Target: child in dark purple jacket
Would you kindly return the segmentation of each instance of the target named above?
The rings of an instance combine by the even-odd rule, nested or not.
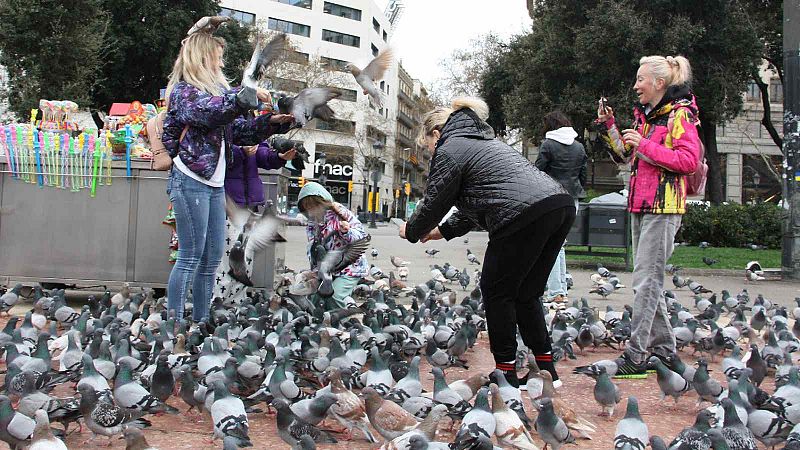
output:
[[[233,159],[231,164],[226,167],[225,184],[225,193],[238,205],[255,209],[265,204],[265,198],[264,189],[258,173],[259,168],[266,170],[279,169],[295,157],[296,149],[291,149],[284,153],[280,154],[273,150],[266,141],[256,146],[232,146]],[[246,294],[246,287],[240,282],[235,280],[228,274],[229,266],[229,261],[228,257],[223,257],[216,274],[213,295],[212,299],[219,297],[224,299],[225,304],[239,304]],[[230,221],[226,220],[226,225],[225,256],[242,231],[233,227]],[[252,275],[253,250],[249,245],[245,252],[245,259],[248,275]]]

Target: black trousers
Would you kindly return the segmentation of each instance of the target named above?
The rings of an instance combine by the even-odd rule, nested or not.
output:
[[[486,315],[491,351],[497,363],[515,361],[517,347],[516,334],[518,326],[524,344],[537,356],[551,351],[551,343],[540,298],[544,292],[549,274],[576,216],[576,210],[572,205],[548,212],[524,228],[508,236],[490,240],[486,251],[480,283]]]

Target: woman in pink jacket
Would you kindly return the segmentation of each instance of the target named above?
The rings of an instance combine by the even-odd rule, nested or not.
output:
[[[656,356],[669,364],[675,351],[675,341],[663,293],[665,264],[672,254],[674,238],[685,212],[687,185],[686,176],[696,172],[701,155],[701,144],[696,127],[699,122],[696,100],[690,89],[691,69],[688,59],[681,56],[649,56],[641,58],[634,88],[639,100],[634,109],[634,124],[621,132],[614,119],[613,110],[601,101],[597,123],[615,161],[619,163],[630,163],[631,173],[627,206],[630,212],[634,255],[633,288],[635,292],[631,336],[624,354],[616,360],[618,366],[617,375],[632,375],[644,373],[649,355]]]

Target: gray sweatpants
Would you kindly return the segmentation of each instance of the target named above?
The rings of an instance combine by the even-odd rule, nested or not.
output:
[[[665,264],[672,254],[674,247],[674,238],[681,223],[682,216],[678,214],[632,214],[632,240],[634,256],[633,288],[635,292],[631,328],[631,337],[625,351],[634,362],[642,363],[651,351],[665,356],[676,351],[675,337],[671,326],[663,292]]]

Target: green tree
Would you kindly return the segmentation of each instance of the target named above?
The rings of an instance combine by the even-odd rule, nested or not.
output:
[[[228,21],[214,34],[225,39],[226,43],[226,47],[224,57],[225,66],[223,71],[226,76],[233,86],[240,84],[242,75],[244,68],[249,62],[253,52],[254,46],[252,40],[254,29],[252,26],[244,25],[236,21]]]
[[[111,17],[111,23],[108,34],[109,40],[109,50],[99,75],[99,85],[93,96],[94,104],[101,109],[107,109],[113,101],[134,101],[150,102],[157,98],[160,89],[166,86],[168,76],[186,33],[199,18],[210,15],[216,15],[219,10],[218,0],[187,0],[178,2],[157,0],[101,0],[101,4]]]
[[[0,5],[0,62],[8,71],[7,95],[10,110],[14,112],[20,120],[27,120],[31,109],[38,108],[38,99],[71,99],[82,107],[91,104],[93,92],[97,85],[97,74],[107,50],[106,43],[110,16],[104,11],[100,0],[77,0],[65,1],[43,0],[3,0]]]
[[[498,61],[511,73],[511,81],[487,70],[484,80],[483,92],[502,97],[503,120],[511,127],[520,129],[536,142],[541,138],[541,116],[558,107],[570,116],[578,131],[590,127],[596,113],[597,97],[605,96],[613,106],[621,123],[629,123],[635,97],[631,91],[640,56],[654,54],[671,55],[682,54],[692,62],[695,78],[693,88],[699,101],[702,139],[706,145],[709,170],[706,197],[714,203],[722,202],[722,183],[716,144],[716,125],[736,117],[742,106],[740,92],[744,91],[752,68],[759,62],[762,48],[753,25],[739,2],[732,0],[597,0],[538,0],[535,5],[535,16],[531,33],[514,38]]]

